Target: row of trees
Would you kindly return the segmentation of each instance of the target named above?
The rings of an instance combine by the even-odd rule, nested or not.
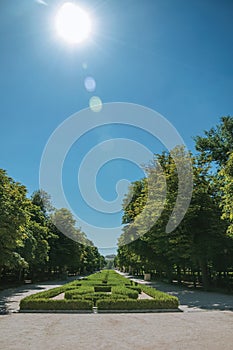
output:
[[[42,191],[38,191],[33,194],[31,198],[27,198],[27,191],[26,187],[10,178],[5,171],[0,169],[0,280],[5,281],[20,281],[26,278],[31,279],[42,279],[69,273],[85,274],[96,270],[103,267],[105,263],[104,257],[100,255],[97,248],[90,242],[82,231],[76,227],[76,223],[71,213],[66,209],[55,209],[51,207],[48,195]],[[63,232],[67,233],[67,236],[62,233]]]
[[[165,152],[155,155],[154,161],[146,167],[147,177],[131,184],[129,192],[124,201],[124,213],[123,218],[124,230],[119,240],[118,254],[116,260],[116,265],[120,268],[133,273],[153,272],[160,276],[164,276],[169,280],[177,279],[178,281],[191,279],[196,286],[197,279],[206,289],[212,284],[219,286],[232,287],[231,276],[233,269],[233,117],[222,117],[218,126],[206,132],[203,137],[199,136],[195,138],[197,155],[185,152],[184,148],[178,146],[170,154]],[[184,218],[174,231],[167,233],[166,226],[171,215],[178,193],[178,180],[182,182],[182,187],[189,180],[185,177],[178,179],[177,163],[187,164],[187,157],[191,158],[193,174],[193,190],[191,202]],[[149,226],[148,231],[144,230],[151,221],[155,223]]]

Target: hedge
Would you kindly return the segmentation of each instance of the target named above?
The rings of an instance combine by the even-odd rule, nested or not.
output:
[[[106,300],[101,300],[97,301],[97,306],[99,310],[140,310],[153,309],[151,310],[158,309],[177,309],[178,305],[175,300],[172,299],[168,300],[164,300],[160,299],[160,300],[151,299],[131,300],[133,299],[119,300],[108,300],[104,299]]]
[[[104,285],[97,285],[95,286],[94,287],[94,291],[97,292],[111,292],[111,286],[107,285],[106,286]]]
[[[91,310],[95,304],[100,310],[113,310],[164,309],[174,309],[178,308],[178,299],[175,297],[159,291],[153,288],[143,285],[138,285],[138,283],[127,279],[114,271],[103,271],[89,276],[81,280],[77,280],[56,288],[34,294],[23,299],[20,304],[21,310]],[[155,299],[138,299],[138,294],[142,291]],[[66,293],[64,300],[60,300],[50,299],[62,293]]]
[[[92,310],[93,306],[93,302],[91,301],[78,300],[78,301],[69,300],[63,299],[65,300],[44,299],[46,298],[40,299],[27,299],[26,301],[26,298],[20,301],[20,309],[23,310]]]
[[[152,297],[156,299],[157,300],[173,300],[173,302],[177,304],[177,308],[179,304],[178,298],[176,297],[165,293],[157,290],[157,289],[149,287],[145,285],[141,285],[141,288],[143,292]]]
[[[140,295],[142,291],[141,287],[136,286],[132,286],[130,285],[126,287],[133,290],[136,290]]]
[[[92,286],[82,286],[76,289],[70,290],[69,290],[65,292],[65,299],[71,299],[87,294],[94,293],[94,287]]]
[[[116,294],[120,294],[125,295],[129,298],[136,299],[138,298],[138,291],[130,289],[130,288],[123,287],[119,286],[120,287],[115,286],[117,287],[112,287],[112,295]]]

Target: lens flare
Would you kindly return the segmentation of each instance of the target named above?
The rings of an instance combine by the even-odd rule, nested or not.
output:
[[[89,16],[84,10],[70,2],[66,2],[68,3],[63,4],[58,11],[56,18],[56,28],[59,35],[68,42],[72,44],[79,43],[83,42],[85,40],[89,37],[91,30],[91,21]]]
[[[85,87],[88,92],[92,92],[95,91],[96,87],[96,82],[94,78],[89,76],[90,77],[86,77],[84,83]]]
[[[89,105],[90,109],[94,112],[100,112],[102,109],[103,105],[101,100],[98,96],[95,96],[91,97],[91,98],[89,102]]]

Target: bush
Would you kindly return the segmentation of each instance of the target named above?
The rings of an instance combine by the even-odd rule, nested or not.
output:
[[[65,299],[73,299],[81,296],[87,294],[94,293],[94,287],[90,286],[81,286],[81,287],[71,290],[66,291],[65,294]]]
[[[26,298],[20,301],[20,309],[23,310],[91,310],[93,306],[93,302],[92,301],[80,300],[76,301],[68,300],[63,299],[65,300],[42,299],[32,299],[28,298],[26,301]]]
[[[119,286],[120,287],[112,287],[112,295],[117,294],[125,295],[129,298],[136,299],[138,298],[138,291],[130,289],[130,288],[123,287]]]
[[[136,290],[140,295],[142,291],[141,287],[133,286],[127,286],[127,288],[134,290]]]
[[[128,280],[114,271],[102,271],[102,272],[94,274],[85,279],[77,280],[62,286],[46,291],[40,292],[25,298],[21,301],[20,306],[22,310],[28,309],[29,310],[80,310],[91,309],[95,305],[104,310],[149,309],[174,309],[178,307],[178,299],[175,297],[159,291],[153,288],[143,285],[138,286],[137,283]],[[142,291],[155,299],[138,299],[138,294]],[[58,300],[50,299],[62,293],[66,293],[64,300]]]
[[[147,299],[137,300],[127,299],[125,300],[101,300],[97,301],[97,305],[98,309],[103,310],[144,310],[153,309],[151,310],[158,309],[177,309],[178,305],[173,299],[169,300],[163,300]]]
[[[144,285],[141,285],[141,288],[143,292],[152,297],[156,299],[157,300],[165,300],[169,301],[169,300],[177,304],[177,308],[179,304],[178,298],[157,290],[154,288],[149,287]]]
[[[60,286],[62,287],[57,287],[49,290],[40,292],[30,296],[30,298],[35,299],[47,299],[52,298],[64,292],[67,288],[64,286]],[[26,298],[28,298],[27,296]]]
[[[111,292],[111,286],[106,285],[108,286],[97,285],[99,286],[94,286],[94,291],[97,292]]]

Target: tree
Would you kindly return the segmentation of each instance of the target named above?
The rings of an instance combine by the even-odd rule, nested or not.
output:
[[[180,280],[181,267],[188,267],[193,270],[200,268],[202,272],[203,287],[208,288],[210,277],[209,269],[217,259],[224,251],[226,225],[221,219],[221,212],[219,208],[219,193],[214,184],[213,178],[209,173],[209,166],[204,164],[200,165],[198,159],[190,154],[193,171],[193,196],[186,214],[181,223],[172,232],[167,230],[167,223],[172,215],[179,191],[178,162],[185,162],[186,156],[182,148],[177,148],[172,152],[176,157],[176,163],[172,155],[165,152],[160,155],[156,155],[155,160],[147,169],[148,178],[155,186],[148,186],[148,194],[146,199],[145,186],[141,186],[137,183],[132,185],[129,193],[133,201],[124,207],[125,212],[124,219],[128,218],[129,223],[125,226],[124,231],[119,240],[118,261],[124,266],[130,266],[135,260],[144,270],[148,269],[160,271],[165,271],[167,278],[172,281],[172,272],[176,270],[178,280]],[[163,183],[162,176],[158,171],[158,162],[166,181],[166,199],[163,198]],[[146,226],[156,218],[155,222],[144,235],[140,235],[141,229]],[[123,247],[129,237],[137,240]],[[186,184],[184,175],[181,179],[181,185],[185,188]],[[186,200],[185,196],[188,191],[184,190],[182,199]],[[156,210],[160,215],[157,219]],[[144,208],[140,204],[144,202]],[[182,200],[180,205],[182,210]]]
[[[205,161],[210,162],[216,162],[218,166],[224,165],[228,160],[229,153],[232,153],[233,149],[233,117],[229,116],[225,116],[220,119],[220,124],[215,127],[210,129],[209,131],[205,131],[205,137],[200,136],[196,136],[194,139],[196,143],[196,148],[199,153],[200,151],[200,158]]]
[[[20,264],[25,266],[25,261],[16,252],[16,248],[21,245],[26,234],[25,229],[26,224],[29,219],[28,208],[29,202],[26,196],[26,187],[16,182],[11,178],[7,174],[4,170],[0,169],[0,276],[4,266],[13,267]]]
[[[69,210],[62,208],[54,211],[50,225],[50,230],[53,234],[49,242],[51,248],[49,255],[50,256],[49,263],[50,269],[59,269],[60,273],[68,271],[75,273],[89,273],[104,266],[104,258],[99,254],[98,250],[80,229],[76,227],[76,222]]]
[[[227,161],[225,166],[223,166],[220,172],[220,174],[222,182],[222,186],[221,188],[223,192],[221,207],[222,206],[223,215],[222,213],[222,218],[227,220],[229,223],[228,229],[228,233],[233,237],[233,151],[229,156],[228,161]]]

